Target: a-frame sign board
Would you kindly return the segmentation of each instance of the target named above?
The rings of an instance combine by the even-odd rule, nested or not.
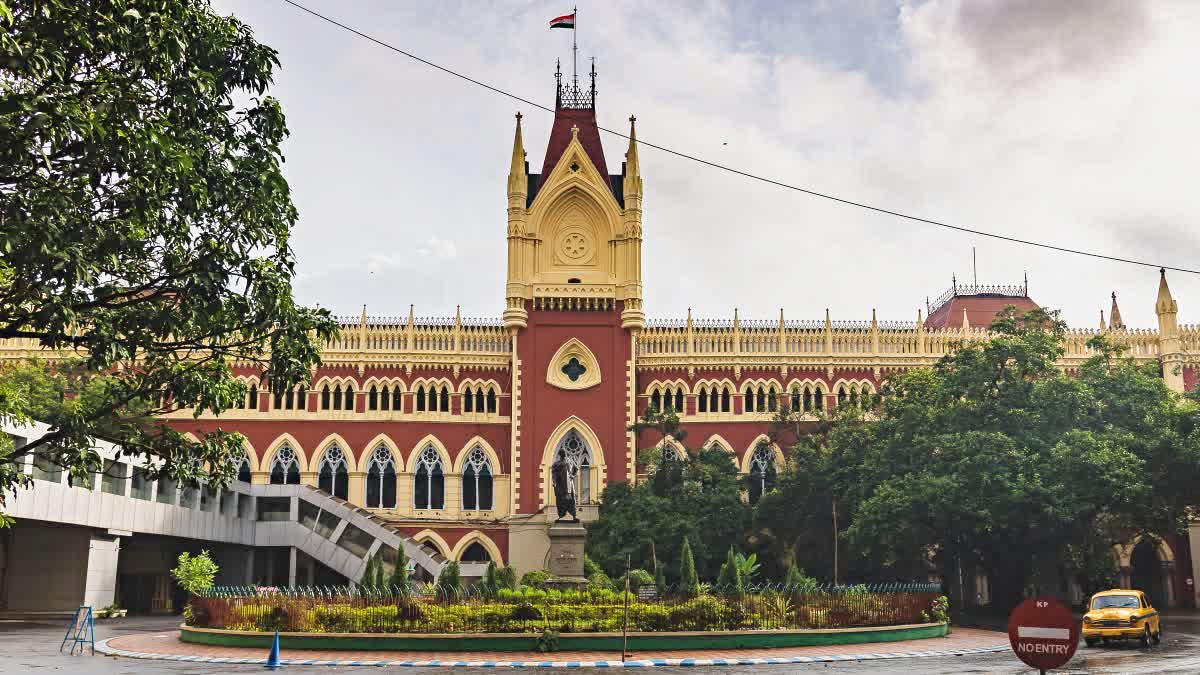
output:
[[[75,647],[79,647],[81,655],[85,647],[90,647],[92,656],[95,654],[94,643],[94,620],[91,606],[79,606],[69,624],[63,641],[60,647],[60,651],[69,642],[73,643],[69,654],[74,654]]]

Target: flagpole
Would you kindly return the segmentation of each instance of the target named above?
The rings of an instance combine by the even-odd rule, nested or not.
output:
[[[578,89],[577,66],[577,27],[578,23],[577,18],[577,6],[573,8],[573,24],[572,29],[573,33],[573,84],[577,90]]]

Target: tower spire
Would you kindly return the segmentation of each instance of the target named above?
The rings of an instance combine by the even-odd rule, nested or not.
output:
[[[642,180],[640,172],[640,164],[638,154],[638,144],[636,134],[636,117],[631,115],[629,119],[630,123],[629,143],[626,155],[625,170],[623,185],[623,192],[627,202],[631,196],[640,198],[642,191]]]
[[[1109,317],[1109,325],[1112,330],[1121,330],[1127,328],[1123,322],[1118,305],[1115,290],[1112,294],[1112,302]]]
[[[521,122],[522,114],[518,111],[515,116],[516,124],[508,183],[508,191],[511,196],[517,194],[526,195],[528,190],[526,159],[526,153],[524,149]]]

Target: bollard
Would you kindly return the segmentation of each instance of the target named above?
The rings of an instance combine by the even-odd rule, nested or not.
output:
[[[280,660],[280,646],[278,629],[276,630],[270,652],[265,665],[266,668],[274,670],[282,667]]]

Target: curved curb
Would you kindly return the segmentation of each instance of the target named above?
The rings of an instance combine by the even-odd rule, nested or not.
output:
[[[818,663],[957,656],[997,653],[1010,650],[1009,644],[995,646],[960,649],[838,655],[820,655],[787,657],[654,659],[587,661],[512,661],[396,660],[345,660],[281,659],[282,665],[414,667],[546,668],[577,668],[590,667],[613,668],[632,668],[674,666],[686,667],[700,666],[780,665],[785,664]],[[205,663],[248,664],[265,665],[267,659],[196,656],[136,652],[113,648],[108,645],[111,638],[96,642],[96,651],[106,655],[133,658]]]

